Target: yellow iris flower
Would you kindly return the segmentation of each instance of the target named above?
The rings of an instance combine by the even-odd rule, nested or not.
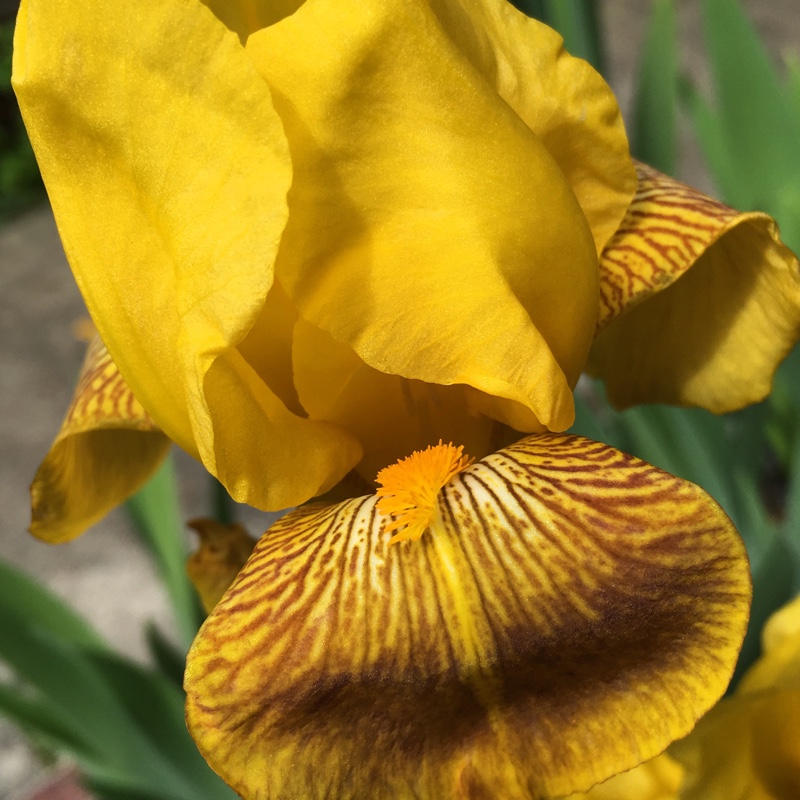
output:
[[[764,397],[777,364],[800,333],[799,267],[764,214],[739,214],[631,160],[618,108],[609,89],[587,64],[564,53],[558,35],[499,0],[343,0],[127,3],[118,7],[23,0],[15,36],[14,83],[72,268],[102,339],[90,349],[73,406],[33,485],[33,533],[54,542],[72,538],[144,482],[173,440],[199,458],[236,499],[267,510],[294,506],[334,490],[351,499],[337,505],[302,507],[271,528],[207,622],[191,653],[187,678],[189,724],[210,763],[245,797],[535,797],[580,791],[657,753],[688,730],[725,689],[746,624],[750,581],[744,551],[728,519],[701,490],[605,446],[561,434],[573,421],[572,390],[584,368],[604,378],[616,403],[664,401],[727,411]],[[384,506],[367,494],[377,471],[417,450],[419,473],[389,479]],[[457,448],[423,451],[440,440],[454,442],[479,462],[466,464]]]

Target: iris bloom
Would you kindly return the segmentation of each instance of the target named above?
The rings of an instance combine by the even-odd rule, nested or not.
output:
[[[775,367],[799,335],[799,267],[764,214],[738,214],[631,160],[615,98],[588,65],[563,53],[559,36],[499,0],[243,2],[176,0],[115,6],[23,0],[15,38],[14,82],[72,267],[103,342],[90,352],[73,406],[33,485],[34,533],[53,542],[73,537],[147,479],[172,440],[199,458],[239,502],[280,510],[332,492],[349,499],[338,505],[300,507],[271,529],[205,625],[189,659],[188,720],[206,758],[244,797],[531,797],[578,791],[659,752],[713,703],[727,683],[746,622],[750,585],[743,549],[727,518],[701,490],[605,446],[561,434],[573,421],[572,390],[584,368],[602,376],[619,405],[657,400],[727,411],[766,396]],[[416,451],[384,476],[381,502],[372,495],[375,474]]]

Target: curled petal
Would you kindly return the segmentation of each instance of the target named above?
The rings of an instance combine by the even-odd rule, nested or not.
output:
[[[686,779],[681,792],[681,800],[789,800],[800,795],[800,687],[776,691],[732,696],[724,700],[704,717],[689,737],[674,746],[672,751],[685,767]]]
[[[736,691],[741,694],[781,688],[789,688],[800,689],[800,595],[772,615],[762,631],[762,655],[743,677]]]
[[[800,596],[771,616],[762,633],[763,654],[742,678],[734,696],[724,699],[703,718],[688,737],[674,746],[674,753],[686,769],[686,780],[680,797],[686,800],[782,800],[800,796],[800,644]]]
[[[304,320],[351,348],[366,365],[381,372],[438,385],[462,384],[522,405],[545,427],[562,430],[572,424],[573,410],[571,391],[585,362],[597,314],[596,248],[588,222],[564,173],[541,139],[504,100],[491,78],[470,64],[461,40],[476,34],[477,23],[457,14],[459,4],[380,0],[368,6],[354,0],[323,0],[305,4],[293,15],[248,37],[246,50],[272,91],[290,146],[295,175],[288,197],[290,215],[275,264],[276,275]],[[553,33],[530,20],[518,25],[531,52],[545,39],[550,53]]]
[[[116,367],[100,338],[96,336],[89,346],[72,401],[57,437],[37,472],[31,487],[32,520],[30,530],[35,536],[50,542],[62,542],[74,538],[135,492],[154,472],[168,452],[171,442],[158,428],[138,401]]]
[[[800,266],[794,255],[780,241],[775,223],[766,214],[738,212],[644,165],[639,165],[639,189],[621,227],[602,254],[600,264],[600,311],[596,338],[589,356],[589,371],[606,381],[610,398],[618,406],[652,402],[700,406],[722,414],[762,399],[769,393],[774,370],[800,335]]]
[[[309,506],[288,514],[263,536],[247,565],[205,624],[190,653],[186,677],[188,723],[206,759],[245,798],[542,797],[580,791],[661,752],[672,740],[685,734],[723,692],[733,668],[746,625],[750,593],[748,565],[741,541],[726,516],[702,490],[611,448],[576,437],[543,434],[526,439],[462,471],[442,490],[430,530],[419,541],[394,544],[372,496],[330,506]]]

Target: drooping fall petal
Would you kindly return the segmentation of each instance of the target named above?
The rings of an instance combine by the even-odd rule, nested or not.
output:
[[[89,0],[77,11],[67,4],[26,0],[21,7],[15,34],[14,85],[51,200],[66,254],[96,325],[121,373],[163,432],[187,450],[198,455],[235,498],[263,508],[281,508],[303,501],[338,481],[360,457],[359,444],[335,426],[293,414],[236,349],[262,312],[272,282],[275,253],[287,218],[286,194],[293,175],[284,132],[267,88],[254,69],[238,38],[197,0],[166,0],[157,5],[135,0],[111,8],[97,0]]]
[[[452,3],[405,2],[323,0],[304,4],[295,14],[248,37],[246,50],[271,90],[287,134],[295,175],[288,198],[290,213],[276,263],[276,275],[303,319],[350,347],[373,370],[433,384],[466,384],[481,392],[522,404],[543,425],[560,430],[572,423],[571,390],[583,366],[597,315],[596,251],[591,231],[570,184],[542,140],[498,93],[493,76],[471,65],[461,40],[479,35],[475,24]],[[523,36],[526,48],[552,53],[553,32],[508,7],[508,36]]]
[[[730,677],[746,624],[751,590],[744,546],[726,516],[700,489],[608,447],[581,438],[543,434],[526,439],[463,470],[442,489],[429,531],[418,540],[389,545],[388,519],[378,512],[374,495],[331,506],[307,506],[285,516],[263,536],[247,565],[205,624],[190,653],[186,678],[189,727],[210,764],[246,799],[466,797],[536,798],[580,791],[661,752],[674,738],[684,735],[722,693]]]
[[[207,613],[211,612],[235,578],[251,554],[256,542],[240,524],[222,524],[212,519],[200,518],[186,523],[199,535],[200,545],[187,560],[187,572],[200,598]]]
[[[35,536],[50,542],[63,542],[75,537],[140,488],[153,473],[166,455],[171,444],[143,408],[117,369],[102,341],[96,336],[89,346],[72,401],[57,437],[38,470],[31,487],[32,520],[30,530]]]
[[[621,407],[647,402],[700,406],[721,414],[760,400],[768,394],[776,367],[800,335],[800,266],[794,256],[780,241],[774,221],[762,213],[740,213],[648,167],[639,164],[639,189],[622,225],[601,256],[599,332],[590,354],[588,370],[606,381],[611,401]]]

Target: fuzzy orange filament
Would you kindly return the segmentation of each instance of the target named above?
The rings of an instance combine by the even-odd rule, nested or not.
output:
[[[452,478],[472,464],[474,460],[463,454],[463,446],[455,447],[452,443],[444,444],[440,440],[437,446],[430,446],[422,451],[414,451],[411,455],[380,471],[376,479],[381,485],[376,493],[379,499],[377,506],[379,513],[393,518],[386,527],[387,532],[398,531],[390,540],[390,544],[405,540],[418,540],[430,525],[435,515],[438,493]]]

